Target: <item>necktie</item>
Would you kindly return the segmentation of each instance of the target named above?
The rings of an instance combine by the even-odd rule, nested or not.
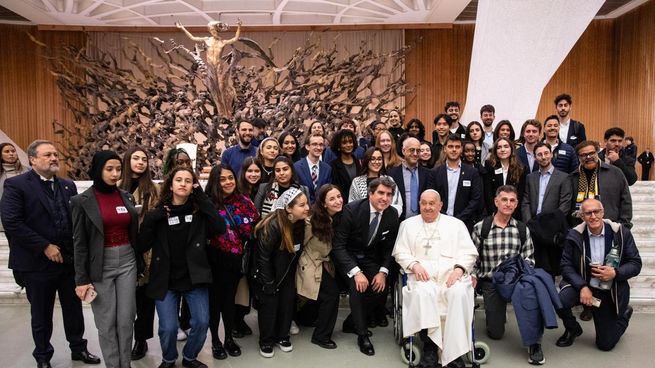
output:
[[[410,184],[410,202],[411,200],[410,208],[413,214],[418,212],[418,194],[419,188],[417,174],[417,169],[410,171],[411,175]]]
[[[375,234],[376,229],[379,221],[379,212],[375,212],[375,215],[372,221],[370,222],[369,227],[367,243],[367,245],[370,244]]]
[[[318,165],[314,165],[312,166],[311,177],[314,188],[316,188],[318,180]]]

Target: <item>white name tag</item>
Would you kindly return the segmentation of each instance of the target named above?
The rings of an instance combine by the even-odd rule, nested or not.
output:
[[[176,225],[180,223],[180,220],[178,216],[174,216],[176,217],[170,217],[168,218],[168,222],[169,226]]]
[[[128,213],[128,212],[125,206],[117,206],[116,208],[116,212],[119,214],[121,214]]]
[[[470,187],[471,185],[471,181],[469,180],[463,180],[463,187]]]
[[[294,252],[296,252],[300,251],[301,244],[299,243],[297,244],[295,244],[294,247]]]
[[[380,234],[385,235],[389,233],[389,230],[385,231],[384,231]]]
[[[577,136],[572,135],[570,138],[572,140],[578,139],[577,138]]]
[[[499,168],[495,170],[495,174],[503,174],[503,172],[502,168]]]
[[[566,155],[566,151],[564,150],[558,150],[558,154],[562,155]]]
[[[193,215],[186,215],[185,218],[185,222],[190,223],[191,223],[193,219]]]

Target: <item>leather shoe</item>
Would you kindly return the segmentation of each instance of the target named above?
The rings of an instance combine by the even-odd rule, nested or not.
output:
[[[385,317],[377,320],[377,325],[381,327],[387,327],[389,324],[388,320],[385,315]]]
[[[571,330],[566,329],[563,335],[556,341],[556,345],[560,347],[567,347],[572,345],[576,337],[580,336],[583,332],[583,331],[580,325],[578,325],[576,330],[571,331]]]
[[[580,319],[583,321],[590,321],[593,317],[592,311],[591,307],[583,306],[583,310],[580,315]]]
[[[219,360],[223,360],[227,358],[227,353],[222,343],[219,342],[217,345],[213,345],[212,348],[212,354],[213,358]]]
[[[228,354],[233,357],[236,357],[241,355],[241,350],[239,346],[235,342],[232,338],[226,338],[224,343],[224,347]]]
[[[373,356],[375,353],[373,345],[368,337],[369,336],[358,336],[358,344],[360,351],[364,354],[369,356]]]
[[[136,361],[134,360],[139,360],[145,357],[146,353],[148,350],[148,345],[146,341],[140,341],[136,340],[133,349],[131,353],[131,360]]]
[[[182,361],[182,365],[183,367],[192,368],[207,368],[209,367],[205,364],[201,362],[196,359],[190,360],[183,359]]]
[[[50,362],[37,362],[37,368],[52,368]]]
[[[163,362],[157,367],[160,368],[174,368],[175,366],[175,362],[165,362],[161,361]]]
[[[337,345],[334,341],[330,339],[326,340],[320,340],[312,338],[311,341],[312,343],[321,347],[325,349],[336,349]]]
[[[624,312],[624,316],[627,322],[629,322],[631,318],[634,311],[633,309],[634,308],[629,305],[626,307],[626,311]]]
[[[74,361],[81,361],[85,363],[86,364],[100,364],[102,360],[98,357],[90,353],[86,350],[84,350],[80,352],[75,352],[71,353],[71,359]]]
[[[466,365],[462,357],[460,357],[451,362],[447,365],[447,368],[465,368],[466,366]]]

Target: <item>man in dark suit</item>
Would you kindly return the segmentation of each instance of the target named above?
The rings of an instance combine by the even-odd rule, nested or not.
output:
[[[524,122],[521,129],[521,137],[523,141],[523,145],[516,149],[516,155],[519,159],[528,173],[538,171],[539,167],[534,156],[534,149],[541,136],[542,128],[541,122],[535,119],[529,119]]]
[[[646,150],[639,155],[638,160],[642,167],[642,181],[648,181],[650,176],[650,170],[652,165],[655,161],[655,157],[650,150],[650,148],[646,148]]]
[[[468,165],[462,165],[461,157],[462,153],[462,140],[458,135],[452,134],[446,140],[445,148],[446,160],[444,164],[436,168],[434,173],[434,182],[435,188],[442,198],[443,205],[440,212],[453,216],[465,223],[470,233],[478,218],[482,205],[482,183],[477,169]]]
[[[572,104],[572,99],[570,95],[566,94],[561,94],[556,97],[554,101],[559,118],[560,124],[560,141],[569,145],[575,148],[578,143],[586,140],[586,133],[584,124],[581,122],[573,120],[569,117]]]
[[[84,320],[80,299],[76,296],[74,277],[72,223],[69,205],[70,198],[77,193],[74,182],[55,176],[59,169],[58,152],[51,141],[38,140],[31,143],[27,150],[28,156],[32,170],[22,175],[8,179],[5,183],[5,188],[0,207],[4,227],[10,246],[9,267],[15,271],[24,282],[28,299],[31,305],[31,326],[35,347],[33,354],[39,368],[49,368],[54,349],[50,343],[55,295],[59,295],[66,336],[72,353],[70,358],[89,364],[99,364],[101,359],[87,352],[87,341],[83,338],[84,330]]]
[[[316,191],[323,185],[332,182],[331,166],[320,160],[325,148],[325,139],[320,135],[310,135],[306,140],[305,147],[308,152],[307,156],[293,164],[301,185],[305,185],[309,189],[310,202],[314,204]]]
[[[339,225],[336,230],[333,242],[332,256],[337,266],[349,279],[349,289],[351,313],[343,324],[344,332],[355,332],[358,336],[358,344],[361,352],[367,355],[375,355],[374,348],[370,340],[367,328],[368,314],[386,298],[386,281],[392,261],[391,255],[398,230],[399,222],[396,210],[390,205],[396,186],[388,177],[373,179],[369,186],[369,198],[352,202],[346,205]]]
[[[433,184],[432,177],[430,170],[418,164],[418,160],[420,148],[420,143],[416,138],[410,137],[403,142],[403,151],[404,159],[401,165],[388,171],[388,175],[392,177],[398,187],[399,194],[403,199],[403,212],[401,215],[400,220],[414,216],[419,213],[419,198],[421,193],[426,189],[432,188]]]

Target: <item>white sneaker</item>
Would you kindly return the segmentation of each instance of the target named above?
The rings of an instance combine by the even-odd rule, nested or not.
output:
[[[292,321],[291,323],[290,332],[289,330],[290,335],[295,335],[299,334],[300,330],[295,321]]]
[[[177,341],[183,341],[187,339],[187,333],[183,330],[179,328],[178,327],[177,337]]]

